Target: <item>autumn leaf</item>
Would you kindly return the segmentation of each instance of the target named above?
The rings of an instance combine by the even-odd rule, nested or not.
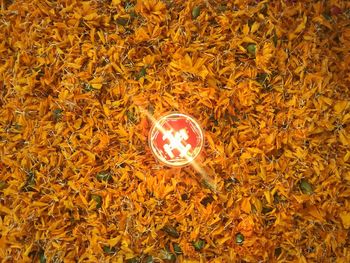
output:
[[[348,1],[180,1],[166,0],[54,1],[3,1],[0,6],[0,258],[7,262],[186,262],[318,262],[322,261],[348,262],[350,157],[349,143],[350,103],[349,75],[350,15]],[[200,124],[205,140],[199,156],[186,167],[166,167],[152,155],[150,130],[161,116],[170,112],[180,112],[194,117]],[[181,143],[194,147],[195,142],[184,138]]]

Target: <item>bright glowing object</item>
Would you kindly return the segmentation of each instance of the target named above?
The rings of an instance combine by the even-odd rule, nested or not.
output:
[[[150,131],[149,142],[152,152],[158,160],[170,166],[182,166],[190,164],[199,154],[202,150],[204,138],[202,130],[197,122],[192,117],[179,113],[172,113],[162,117],[157,121],[156,121]]]

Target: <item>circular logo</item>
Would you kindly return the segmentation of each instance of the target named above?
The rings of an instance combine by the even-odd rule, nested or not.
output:
[[[198,156],[202,149],[204,140],[203,132],[199,125],[192,117],[179,113],[172,113],[162,117],[157,121],[154,124],[150,131],[149,142],[152,152],[158,160],[170,166],[183,166],[188,164],[194,160]]]

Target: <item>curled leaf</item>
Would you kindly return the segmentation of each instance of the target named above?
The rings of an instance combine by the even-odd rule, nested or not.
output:
[[[56,109],[54,110],[53,111],[53,120],[56,122],[60,121],[62,118],[63,114],[63,110],[61,109]]]
[[[96,209],[101,208],[102,204],[102,197],[99,195],[95,194],[91,194],[91,200],[94,200],[96,203]]]
[[[205,241],[201,239],[196,241],[193,243],[193,245],[195,249],[196,250],[198,251],[202,249],[202,247],[203,249],[205,245]]]
[[[200,12],[201,10],[199,6],[195,6],[192,10],[192,18],[195,19],[200,15]]]
[[[178,255],[183,253],[181,248],[179,244],[178,243],[174,243],[173,246],[173,247],[175,254],[177,254]]]
[[[180,237],[180,235],[177,230],[173,227],[168,225],[165,226],[161,229],[170,236],[176,238]]]
[[[301,190],[304,194],[311,195],[313,193],[313,189],[311,184],[309,183],[307,179],[301,179],[299,183],[299,184]]]
[[[242,245],[244,241],[244,237],[243,234],[239,233],[237,233],[235,237],[235,240],[236,244],[241,245]]]
[[[160,258],[164,260],[170,261],[171,262],[175,262],[176,260],[176,256],[168,250],[166,249],[164,249],[160,251]]]
[[[7,188],[8,186],[8,184],[4,181],[0,181],[0,190],[3,190]]]
[[[256,53],[256,44],[251,44],[253,43],[249,44],[248,44],[246,48],[247,51],[250,56],[255,57]]]
[[[105,171],[101,172],[96,175],[96,178],[100,181],[106,181],[106,182],[111,180],[112,178],[111,174],[109,173],[111,172]]]

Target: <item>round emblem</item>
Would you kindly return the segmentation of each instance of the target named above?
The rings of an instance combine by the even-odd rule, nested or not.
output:
[[[150,131],[149,142],[152,152],[158,160],[170,166],[183,166],[187,165],[197,157],[201,151],[203,146],[204,138],[202,130],[197,122],[192,117],[179,113],[171,113],[160,118],[153,126]]]

